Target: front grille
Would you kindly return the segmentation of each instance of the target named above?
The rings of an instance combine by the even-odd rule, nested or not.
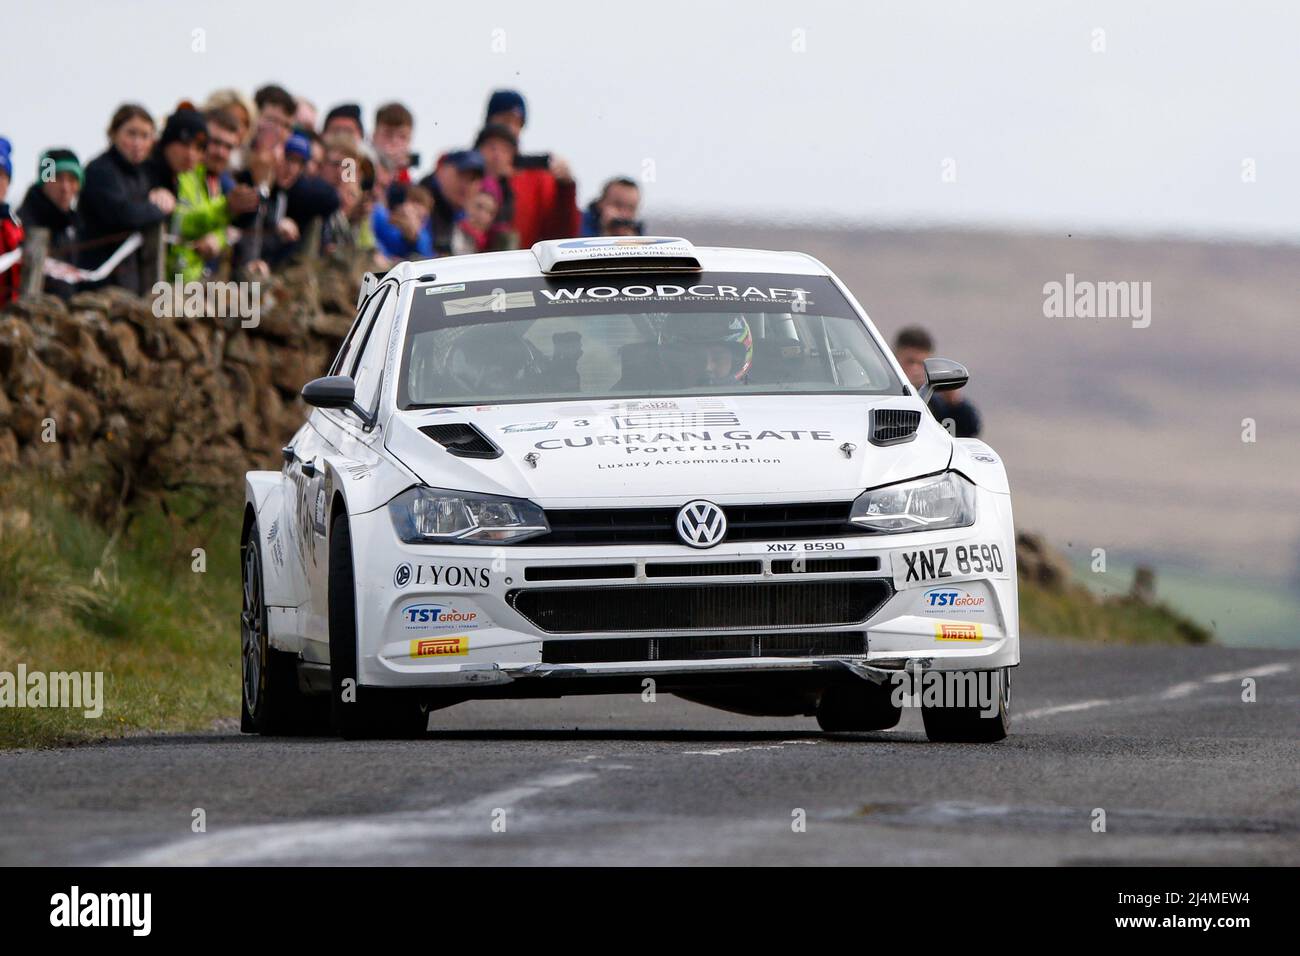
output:
[[[529,540],[528,545],[682,544],[676,530],[677,507],[628,509],[547,509],[546,516],[551,529],[549,533]],[[873,533],[868,529],[849,522],[852,502],[745,505],[723,506],[728,526],[724,541],[766,541],[844,537]]]
[[[542,659],[544,663],[571,664],[632,661],[674,660],[679,661],[747,658],[756,657],[825,657],[864,656],[868,650],[865,631],[832,632],[761,634],[717,634],[680,637],[548,640],[543,642]]]
[[[831,626],[862,623],[890,597],[893,587],[885,578],[767,582],[652,585],[608,585],[585,588],[537,588],[512,590],[505,595],[512,607],[538,629],[548,633],[629,632],[688,630],[732,630],[762,628]]]
[[[645,566],[646,577],[729,576],[746,575],[757,575],[762,573],[762,562],[757,560],[739,560],[737,561],[703,562],[647,562]]]
[[[880,567],[880,558],[873,556],[867,557],[808,557],[797,559],[773,560],[771,566],[772,574],[817,573],[852,573],[878,571]]]
[[[636,566],[632,564],[615,564],[613,565],[547,565],[529,566],[525,568],[524,577],[526,581],[549,581],[624,578],[635,578]]]

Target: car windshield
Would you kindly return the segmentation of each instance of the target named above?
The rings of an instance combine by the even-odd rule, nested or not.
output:
[[[416,286],[404,343],[398,385],[399,408],[550,400],[672,397],[717,394],[899,394],[902,387],[876,343],[840,291],[828,278],[802,275],[710,273],[689,275],[532,277],[469,283]]]

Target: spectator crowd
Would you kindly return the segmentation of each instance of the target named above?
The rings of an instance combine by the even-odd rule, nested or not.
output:
[[[216,90],[200,108],[185,100],[159,126],[144,106],[122,104],[109,120],[107,149],[83,166],[75,152],[59,146],[38,155],[35,180],[15,214],[6,201],[14,166],[12,142],[0,136],[0,306],[18,297],[22,265],[12,254],[22,247],[26,228],[48,230],[47,257],[70,268],[45,269],[44,289],[66,298],[79,289],[111,283],[142,295],[155,281],[141,273],[141,251],[122,254],[122,244],[136,232],[162,223],[169,237],[165,275],[198,282],[225,271],[234,276],[262,276],[303,250],[305,242],[319,242],[322,254],[343,246],[370,257],[374,270],[384,271],[396,261],[521,248],[552,238],[642,235],[641,190],[633,177],[610,177],[589,204],[579,209],[577,186],[567,161],[551,153],[522,153],[521,140],[529,117],[524,96],[512,89],[490,94],[482,125],[470,144],[441,153],[423,177],[412,149],[415,115],[399,101],[379,106],[367,135],[363,112],[355,102],[336,105],[320,119],[313,103],[271,83],[249,98],[235,89]],[[978,436],[981,422],[975,408],[959,391],[932,395],[929,408],[958,437]],[[935,349],[927,331],[913,327],[901,331],[894,349],[913,387],[925,383],[924,361]]]
[[[140,104],[122,104],[108,121],[106,150],[85,164],[69,149],[54,146],[36,156],[36,179],[14,212],[7,201],[15,152],[10,140],[0,137],[0,258],[22,247],[27,229],[48,230],[47,258],[68,268],[45,269],[44,290],[66,297],[77,290],[111,283],[142,295],[155,281],[141,272],[142,251],[121,252],[132,234],[161,224],[168,237],[166,276],[200,281],[224,272],[236,276],[262,276],[317,241],[322,254],[341,247],[360,250],[381,272],[397,261],[528,247],[539,240],[563,237],[642,234],[639,185],[627,176],[612,177],[585,208],[579,208],[577,185],[567,161],[551,153],[525,154],[520,148],[529,115],[524,97],[515,90],[497,90],[489,97],[482,127],[464,145],[439,154],[423,176],[412,148],[415,116],[407,106],[394,101],[378,108],[368,131],[361,107],[353,103],[337,104],[320,119],[315,104],[271,83],[248,97],[234,89],[217,90],[200,106],[184,100],[159,124]],[[18,296],[23,263],[12,255],[0,275],[0,306]]]

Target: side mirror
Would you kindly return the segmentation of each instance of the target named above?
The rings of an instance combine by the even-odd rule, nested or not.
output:
[[[312,380],[303,387],[301,394],[306,403],[317,408],[336,408],[347,409],[352,407],[355,402],[355,382],[349,376],[327,376]]]
[[[355,382],[350,376],[327,376],[312,380],[303,387],[301,394],[305,402],[314,407],[324,409],[339,409],[350,411],[360,419],[367,432],[374,427],[376,419],[369,412],[358,405],[355,399]]]
[[[969,372],[965,366],[955,361],[944,358],[933,357],[925,360],[924,365],[926,376],[926,383],[920,391],[922,401],[928,402],[933,393],[958,389],[966,385],[969,379]]]

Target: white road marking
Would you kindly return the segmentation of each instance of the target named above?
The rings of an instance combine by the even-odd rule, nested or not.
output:
[[[1040,708],[1019,713],[1012,711],[1013,719],[1030,719],[1062,713],[1076,712],[1113,704],[1118,702],[1112,699],[1096,699],[1048,707]]]
[[[1210,685],[1237,681],[1248,677],[1255,678],[1270,676],[1289,671],[1291,667],[1290,663],[1279,662],[1236,671],[1213,674],[1197,680],[1183,682],[1173,685],[1156,695],[1138,695],[1115,699],[1097,699],[1035,709],[1018,713],[1013,712],[1013,720],[1031,719],[1063,713],[1080,711],[1118,704],[1149,702],[1159,700],[1174,700],[1189,697],[1198,690]]]
[[[821,741],[813,740],[785,740],[778,744],[766,745],[757,745],[745,747],[725,748],[702,750],[694,750],[682,751],[682,755],[697,755],[720,756],[735,753],[768,750],[781,750],[787,745],[802,745],[817,746]]]
[[[371,858],[386,851],[409,850],[411,842],[440,837],[480,836],[489,832],[495,810],[511,810],[524,801],[539,794],[595,779],[599,774],[592,772],[550,773],[518,785],[482,795],[458,806],[417,811],[334,818],[326,817],[281,824],[253,825],[195,835],[107,864],[127,866],[213,865],[258,864],[324,857],[329,860]]]

